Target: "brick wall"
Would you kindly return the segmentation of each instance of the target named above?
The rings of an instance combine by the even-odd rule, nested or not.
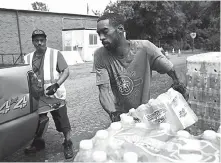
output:
[[[28,53],[34,50],[31,40],[31,35],[33,30],[37,28],[44,30],[47,36],[47,46],[61,50],[62,50],[62,29],[83,28],[81,27],[90,28],[96,28],[96,23],[97,17],[95,16],[80,15],[74,14],[56,13],[46,12],[32,11],[22,10],[4,9],[0,9],[0,54],[20,53],[19,37],[18,33],[17,16],[18,13],[18,16],[20,31],[22,50],[23,53]],[[0,58],[0,63],[2,62]]]

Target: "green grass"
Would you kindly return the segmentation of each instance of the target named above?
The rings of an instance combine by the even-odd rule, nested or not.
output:
[[[204,53],[208,52],[201,49],[194,49],[194,51],[190,50],[181,50],[181,54],[184,55],[190,55],[191,53],[191,55],[203,53]],[[176,50],[175,53],[169,52],[170,55],[178,55],[178,53]]]

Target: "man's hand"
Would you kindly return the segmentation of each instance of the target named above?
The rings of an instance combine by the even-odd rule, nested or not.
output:
[[[116,112],[111,112],[109,115],[112,122],[115,122],[120,121],[120,115],[124,112],[118,111],[114,111]]]
[[[52,95],[56,92],[59,87],[59,85],[60,84],[56,83],[52,85],[47,88],[46,90],[48,90],[46,93],[46,95]]]
[[[187,99],[188,101],[189,96],[187,92],[186,86],[182,83],[178,82],[174,82],[171,86],[172,88],[182,94],[186,101]]]
[[[188,100],[189,96],[187,92],[186,86],[182,83],[180,82],[179,81],[178,77],[175,70],[172,68],[167,74],[172,78],[173,82],[173,84],[171,86],[172,88],[182,94],[186,101]]]

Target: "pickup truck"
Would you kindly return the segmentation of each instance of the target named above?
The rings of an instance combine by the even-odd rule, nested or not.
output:
[[[38,106],[39,100],[34,96],[34,92],[32,91],[31,87],[33,80],[33,74],[34,74],[29,65],[23,65],[11,66],[7,67],[0,65],[0,161],[5,157],[11,154],[32,140],[35,134],[37,127],[39,119]]]

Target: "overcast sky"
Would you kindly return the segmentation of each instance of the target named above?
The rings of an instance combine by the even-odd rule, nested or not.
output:
[[[38,2],[42,2],[48,5],[49,11],[52,12],[74,13],[77,14],[87,14],[87,2],[89,5],[89,10],[90,10],[89,14],[92,14],[91,9],[96,10],[103,11],[107,5],[110,1],[115,2],[118,0],[0,0],[0,8],[20,9],[28,10],[32,10],[31,2],[32,3],[38,1]]]

